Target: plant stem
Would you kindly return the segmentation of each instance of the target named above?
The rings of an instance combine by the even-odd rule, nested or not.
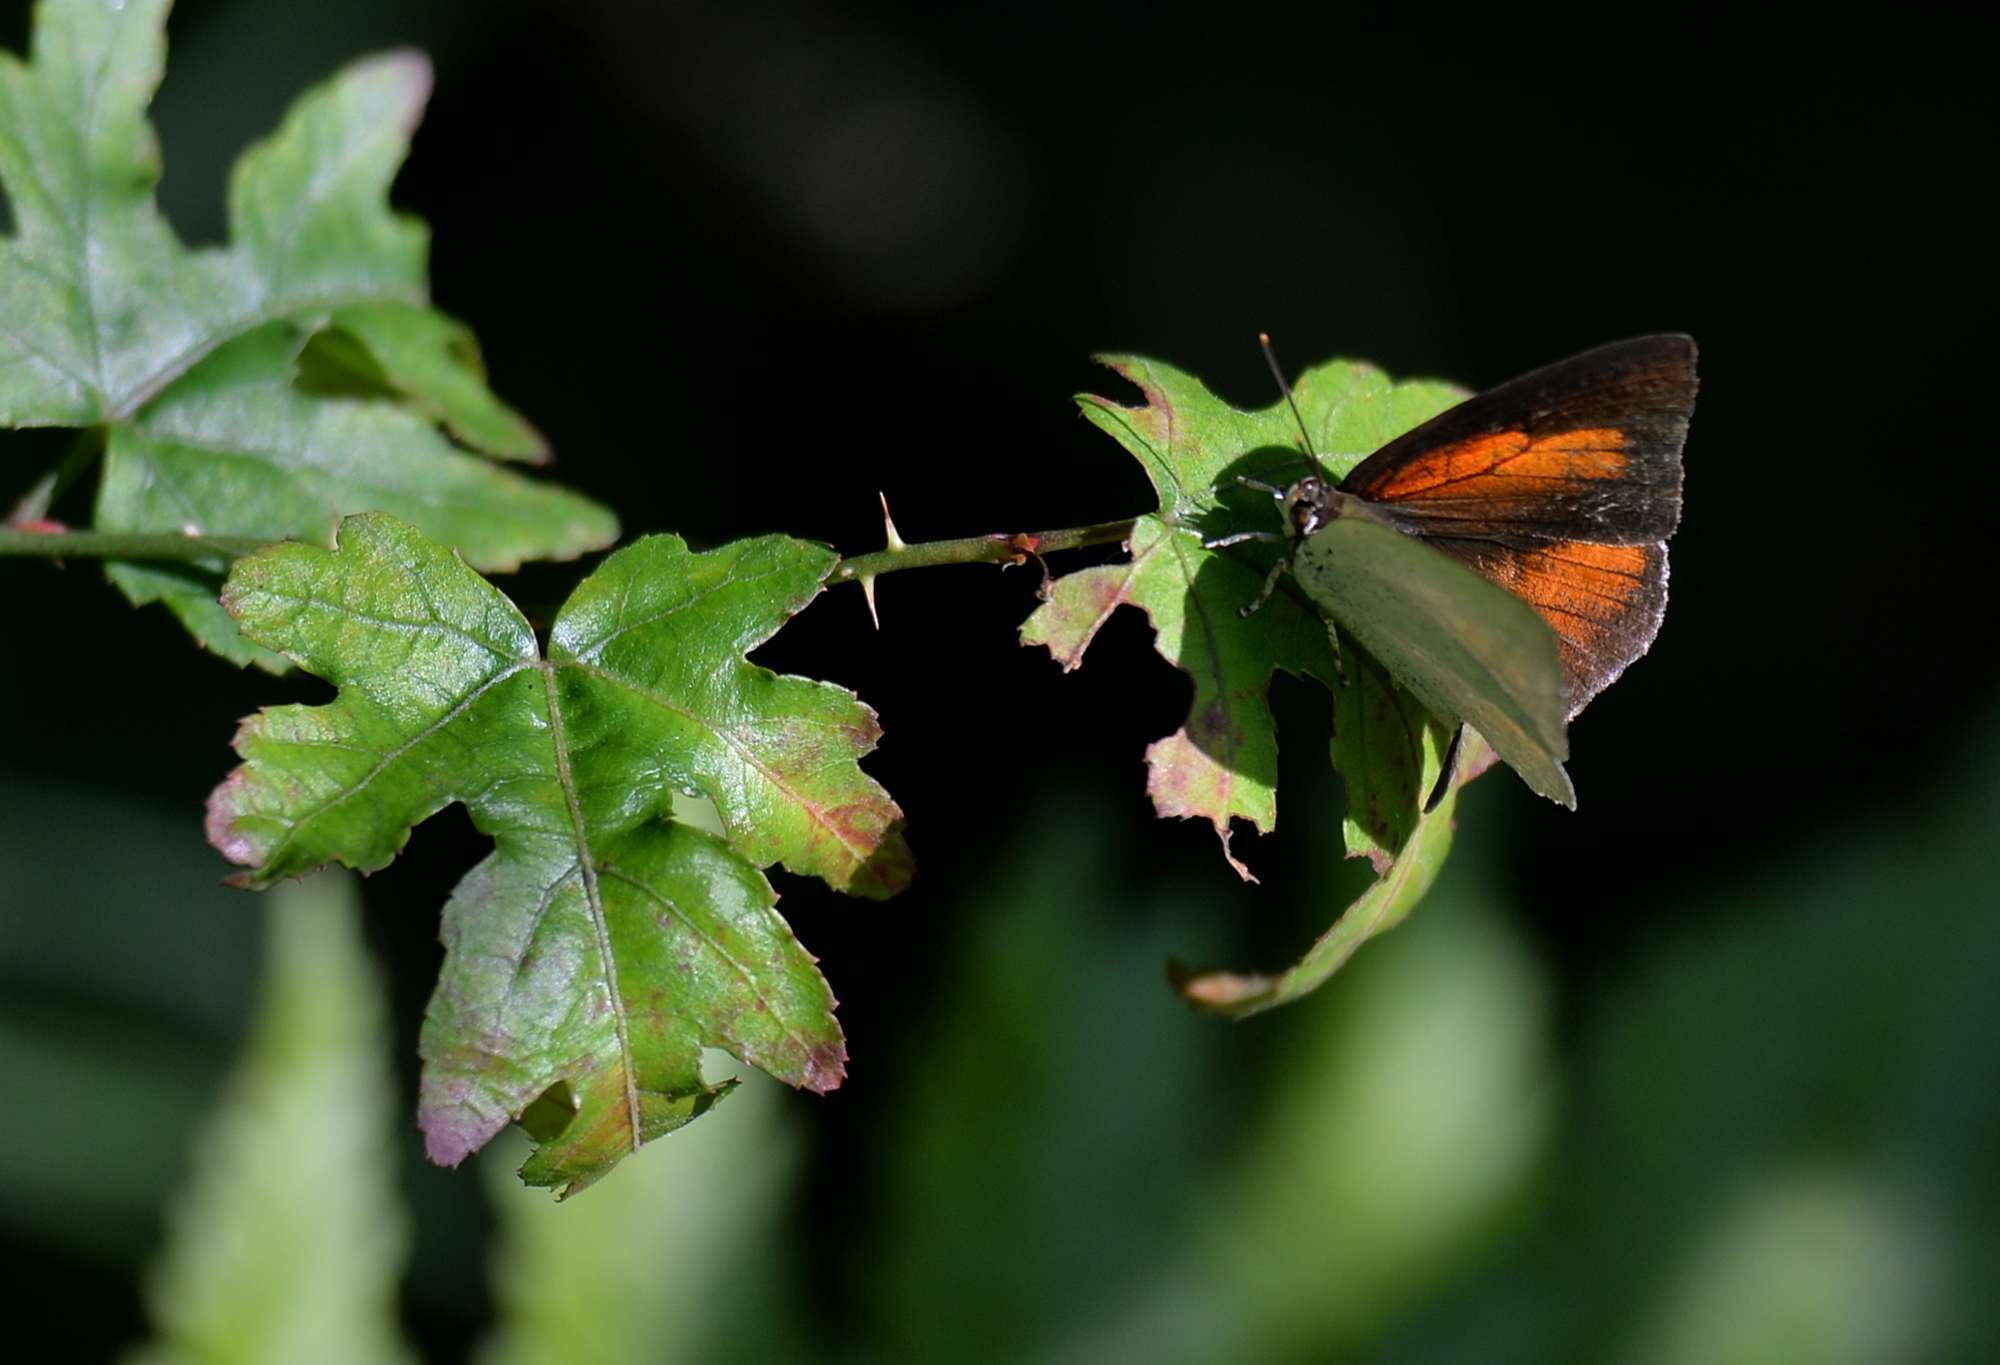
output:
[[[830,576],[832,581],[856,580],[902,570],[952,564],[1017,562],[1022,556],[1114,543],[1128,538],[1135,523],[1128,519],[1080,527],[1012,535],[1001,533],[903,546],[841,559]],[[253,538],[162,533],[120,533],[80,531],[45,533],[0,528],[0,557],[97,558],[143,561],[200,562],[218,557],[239,558],[275,542]]]
[[[236,559],[273,542],[253,538],[162,533],[153,534],[80,531],[45,533],[0,528],[0,557],[99,558],[144,561],[202,562],[219,557]]]
[[[997,533],[960,539],[905,545],[841,559],[832,572],[829,581],[861,580],[900,570],[951,564],[997,563],[1016,562],[1027,554],[1038,554],[1115,543],[1130,537],[1135,522],[1127,519],[1081,527],[1013,535]]]

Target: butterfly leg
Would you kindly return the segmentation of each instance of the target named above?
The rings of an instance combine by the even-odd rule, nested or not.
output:
[[[1462,721],[1456,728],[1445,753],[1439,776],[1423,806],[1423,814],[1428,815],[1438,807],[1451,788],[1456,778],[1463,742],[1466,735],[1467,727]]]
[[[1249,618],[1264,606],[1272,594],[1280,577],[1290,566],[1290,556],[1281,557],[1272,567],[1259,590],[1252,601],[1239,608],[1239,617]]]
[[[1268,542],[1285,543],[1289,538],[1281,534],[1267,531],[1246,531],[1202,541],[1204,548],[1215,549],[1246,542]],[[1239,615],[1247,618],[1261,608],[1274,590],[1278,578],[1290,565],[1290,555],[1280,558],[1272,567],[1261,589],[1252,601],[1239,609]]]
[[[1281,543],[1288,539],[1281,534],[1267,531],[1247,531],[1202,541],[1203,547],[1209,549],[1215,549],[1246,542],[1260,542]]]
[[[1268,494],[1275,500],[1281,500],[1285,497],[1287,490],[1282,487],[1244,475],[1237,475],[1236,482],[1240,485]]]

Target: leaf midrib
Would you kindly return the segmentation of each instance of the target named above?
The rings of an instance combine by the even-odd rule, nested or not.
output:
[[[613,1017],[620,1059],[620,1077],[625,1093],[632,1151],[636,1152],[643,1143],[643,1119],[627,1005],[619,982],[617,967],[580,796],[571,764],[565,719],[556,678],[557,665],[543,659],[535,665],[541,673],[550,725],[550,742],[556,766],[556,780],[564,797],[578,857],[588,916],[595,936],[608,1005]]]
[[[753,970],[728,951],[721,942],[708,932],[677,902],[643,879],[626,872],[610,862],[602,869],[605,874],[614,877],[664,907],[736,973],[759,1003],[780,1026],[787,1038],[799,1048],[801,1057],[810,1059],[814,1045],[789,1021],[789,1011],[778,1007],[778,1001],[762,986]]]
[[[78,245],[83,278],[81,296],[91,348],[92,367],[96,380],[99,414],[108,414],[104,395],[108,386],[99,325],[96,288],[97,272],[91,267],[93,210],[100,186],[90,179],[86,171],[78,213]],[[106,46],[84,92],[84,105],[79,124],[81,162],[87,168],[93,163],[90,149],[95,141],[93,133],[96,109],[104,72],[116,43],[115,37]]]

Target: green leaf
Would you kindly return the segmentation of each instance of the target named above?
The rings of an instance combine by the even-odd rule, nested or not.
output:
[[[1307,472],[1294,417],[1282,400],[1256,412],[1233,409],[1189,375],[1152,360],[1113,356],[1104,363],[1139,387],[1145,402],[1131,407],[1089,394],[1078,397],[1085,415],[1141,461],[1160,498],[1158,514],[1140,519],[1129,542],[1130,562],[1087,569],[1056,580],[1022,630],[1024,643],[1044,645],[1067,670],[1077,667],[1103,621],[1120,605],[1138,605],[1152,620],[1156,650],[1190,675],[1195,695],[1186,724],[1148,749],[1148,790],[1160,815],[1210,820],[1233,867],[1250,876],[1229,848],[1232,822],[1240,818],[1265,833],[1276,824],[1277,742],[1266,693],[1274,669],[1315,679],[1335,694],[1334,761],[1347,790],[1346,852],[1370,858],[1381,878],[1328,936],[1356,942],[1400,919],[1420,895],[1449,841],[1448,807],[1424,821],[1417,811],[1436,773],[1443,735],[1426,712],[1347,639],[1337,655],[1319,609],[1289,580],[1247,620],[1239,611],[1256,597],[1264,574],[1254,554],[1205,548],[1203,539],[1239,529],[1279,530],[1267,497],[1237,485],[1239,474],[1283,485]],[[1294,394],[1322,467],[1336,479],[1396,436],[1454,404],[1463,392],[1436,382],[1393,383],[1371,366],[1333,361],[1301,375]],[[1281,979],[1200,973],[1184,983],[1202,1003],[1237,1013],[1308,991],[1353,951],[1324,941],[1312,957]]]
[[[1379,877],[1389,875],[1397,855],[1425,822],[1420,806],[1439,776],[1450,734],[1412,694],[1396,685],[1384,668],[1353,643],[1342,630],[1345,684],[1335,690],[1331,748],[1333,767],[1348,778],[1362,797],[1348,801],[1343,816],[1343,846],[1349,857],[1366,857]],[[1460,778],[1483,771],[1491,756],[1476,732],[1467,736],[1460,757]]]
[[[492,468],[452,448],[437,424],[490,456],[539,459],[541,439],[488,391],[469,333],[426,302],[427,229],[390,209],[386,197],[431,87],[428,63],[405,51],[361,61],[299,99],[275,135],[246,152],[230,181],[230,245],[190,251],[177,240],[153,202],[162,164],[145,111],[163,73],[165,0],[47,0],[37,8],[32,65],[0,52],[0,168],[17,233],[0,244],[0,421],[13,426],[85,426],[107,428],[96,529],[301,538],[324,545],[343,514],[391,509],[458,547],[482,570],[508,569],[530,558],[571,557],[614,540],[615,519],[587,499]],[[213,602],[223,565],[175,569],[117,564],[111,576],[135,602],[163,600],[205,645],[237,661],[277,666],[276,656],[243,643]],[[332,326],[383,387],[373,399],[317,397],[294,384],[301,347]]]
[[[277,538],[310,526],[312,541],[326,542],[346,505],[392,513],[457,548],[472,563],[489,571],[513,570],[537,536],[550,536],[565,555],[596,545],[606,528],[602,510],[576,495],[523,480],[505,469],[456,449],[432,424],[392,404],[306,396],[290,383],[299,345],[297,334],[280,323],[240,337],[214,353],[134,422],[113,429],[99,509],[118,522],[213,533],[215,523],[227,519],[233,534]]]
[[[353,338],[349,363],[410,400],[410,406],[443,425],[464,445],[499,458],[544,464],[550,456],[546,441],[532,425],[493,395],[485,381],[485,371],[476,339],[467,326],[434,310],[389,300],[341,308],[333,316],[334,325],[315,340]]]
[[[280,891],[268,905],[265,980],[245,1055],[196,1150],[193,1180],[171,1213],[168,1245],[147,1286],[156,1339],[128,1358],[135,1362],[401,1362],[415,1359],[398,1337],[396,1291],[410,1236],[396,1188],[391,1129],[390,1039],[379,1002],[384,990],[363,949],[352,878],[329,875]]]
[[[1378,875],[1292,967],[1275,974],[1190,970],[1175,966],[1174,986],[1192,1005],[1236,1019],[1292,1002],[1319,988],[1369,939],[1401,923],[1429,891],[1450,850],[1460,783],[1454,785],[1435,810],[1425,815],[1419,805],[1439,772],[1447,735],[1422,707],[1358,650],[1346,655],[1357,675],[1336,692],[1334,763],[1349,779],[1350,790],[1366,793],[1359,804],[1351,797],[1343,829],[1349,856],[1367,856]],[[1481,771],[1492,759],[1475,731],[1466,737],[1462,771]]]
[[[1066,671],[1078,668],[1095,633],[1114,609],[1125,604],[1145,610],[1153,624],[1156,650],[1189,673],[1196,692],[1184,727],[1147,749],[1148,791],[1160,816],[1210,819],[1222,841],[1224,855],[1242,877],[1255,880],[1230,851],[1231,819],[1241,818],[1266,831],[1276,824],[1277,741],[1265,698],[1271,673],[1279,667],[1300,676],[1333,677],[1336,671],[1325,625],[1311,609],[1289,598],[1274,597],[1252,630],[1235,628],[1236,608],[1256,595],[1260,576],[1234,561],[1202,548],[1199,535],[1156,516],[1140,517],[1129,541],[1130,562],[1081,570],[1051,583],[1046,600],[1022,627],[1023,643],[1046,646]]]
[[[543,1144],[524,1173],[531,1181],[580,1189],[637,1146],[696,1117],[725,1092],[701,1079],[698,1048],[714,1045],[792,1085],[826,1092],[844,1076],[844,1046],[827,986],[773,907],[776,897],[756,869],[776,863],[860,896],[885,897],[904,887],[912,871],[896,804],[856,764],[880,735],[873,714],[841,688],[759,669],[742,657],[816,596],[836,559],[828,549],[772,535],[694,555],[674,536],[651,537],[614,554],[578,588],[556,618],[546,653],[517,609],[459,559],[392,517],[348,518],[334,548],[278,546],[237,563],[223,597],[246,635],[341,689],[330,705],[271,707],[245,723],[235,745],[245,761],[210,797],[209,838],[258,886],[335,860],[365,871],[387,865],[417,823],[458,800],[496,848],[458,887],[445,911],[446,963],[425,1024],[421,1120],[433,1158],[453,1165],[546,1096],[530,1124]],[[671,822],[677,791],[713,801],[724,837]]]
[[[163,0],[133,0],[132,4],[51,2],[36,8],[34,67],[0,52],[0,171],[12,209],[17,236],[0,248],[0,413],[11,425],[89,425],[127,413],[163,359],[176,355],[243,307],[241,275],[222,254],[182,252],[151,198],[161,171],[157,143],[143,113],[163,73]]]

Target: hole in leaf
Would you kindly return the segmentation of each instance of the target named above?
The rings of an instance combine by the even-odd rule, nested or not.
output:
[[[559,1136],[575,1116],[577,1105],[573,1092],[566,1081],[558,1081],[546,1090],[524,1109],[518,1123],[536,1142],[547,1142]]]
[[[323,397],[378,399],[394,399],[402,397],[370,350],[354,335],[339,327],[325,327],[311,336],[299,354],[293,385],[302,392]]]
[[[721,837],[726,833],[719,811],[712,800],[698,793],[675,791],[671,793],[672,803],[672,818],[676,821]]]

